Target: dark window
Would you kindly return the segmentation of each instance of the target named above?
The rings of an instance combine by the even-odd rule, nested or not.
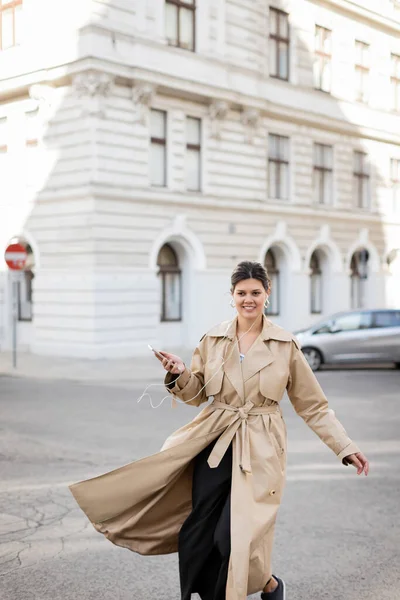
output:
[[[277,268],[276,260],[274,252],[270,249],[267,253],[265,259],[265,266],[267,270],[269,278],[271,282],[271,292],[269,296],[269,305],[265,312],[268,315],[279,315],[280,309],[280,282],[279,271]]]
[[[392,99],[391,106],[394,111],[399,112],[400,110],[400,55],[392,54],[391,57],[391,101]]]
[[[316,89],[326,92],[331,92],[331,62],[332,58],[331,53],[331,32],[330,30],[320,26],[316,26],[315,31],[315,48],[314,71],[314,85]]]
[[[370,204],[370,168],[367,155],[366,153],[359,151],[354,151],[354,169],[353,173],[356,203],[357,208],[369,208]]]
[[[321,271],[319,258],[317,253],[313,251],[310,261],[310,268],[311,272],[310,276],[311,294],[311,314],[320,314],[322,311],[322,271]]]
[[[166,112],[153,109],[151,111],[151,140],[150,163],[150,184],[156,186],[166,186]]]
[[[159,270],[159,275],[161,278],[161,321],[182,321],[182,278],[177,255],[171,244],[165,244],[161,249],[158,256],[157,263]]]
[[[0,0],[0,50],[4,50],[20,43],[20,37],[21,27],[20,20],[22,13],[22,0]]]
[[[269,76],[288,81],[289,77],[289,27],[288,14],[280,10],[270,7],[269,14]]]
[[[317,204],[326,205],[330,205],[332,201],[333,175],[333,150],[332,146],[316,143],[314,145],[314,156],[313,179],[314,202]]]
[[[377,328],[392,327],[400,327],[400,311],[384,311],[378,312],[373,313],[373,326]]]
[[[289,196],[289,139],[288,137],[270,134],[268,138],[268,168],[269,190],[269,198],[274,199],[287,200]]]
[[[353,254],[350,267],[351,271],[351,308],[361,308],[365,306],[366,282],[368,278],[368,266],[369,254],[366,249],[362,249]]]
[[[18,321],[32,321],[33,317],[33,285],[35,261],[33,252],[31,246],[23,239],[18,239],[18,242],[26,248],[27,254],[27,259],[23,270],[16,273],[17,299]]]
[[[166,37],[170,45],[193,51],[195,50],[195,0],[166,0],[165,11]]]

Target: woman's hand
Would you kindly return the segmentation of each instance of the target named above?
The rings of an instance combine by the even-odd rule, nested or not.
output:
[[[350,464],[354,466],[357,470],[357,476],[364,472],[367,477],[369,470],[369,463],[367,459],[362,452],[358,452],[360,453],[351,454],[345,457],[346,464]]]
[[[162,364],[165,370],[173,374],[181,374],[185,369],[185,364],[179,356],[166,352],[160,351],[159,354],[162,355],[163,359],[156,355],[158,359]]]

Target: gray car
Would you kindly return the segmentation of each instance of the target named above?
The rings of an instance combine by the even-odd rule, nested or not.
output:
[[[313,371],[317,371],[322,364],[381,363],[393,362],[400,369],[400,309],[374,309],[370,310],[359,309],[350,311],[337,313],[316,323],[307,329],[294,332],[300,343],[304,354]]]

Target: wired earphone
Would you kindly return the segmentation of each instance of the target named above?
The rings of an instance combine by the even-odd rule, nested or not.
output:
[[[172,395],[173,401],[178,402],[184,404],[188,403],[196,399],[199,395],[221,370],[226,362],[227,362],[232,355],[235,349],[236,345],[239,345],[240,340],[251,330],[257,321],[254,321],[250,328],[245,332],[234,342],[232,350],[226,359],[222,354],[220,357],[222,360],[220,367],[217,370],[204,384],[195,396],[187,400],[182,400],[178,399]],[[152,396],[146,391],[151,387],[155,387],[160,386],[165,387],[165,383],[154,383],[147,386],[142,394],[137,400],[138,404],[144,398],[148,398],[150,403],[151,408],[158,408],[162,405],[164,401],[170,398],[170,395],[163,397],[159,404],[153,406]],[[227,333],[231,325],[231,321],[230,321],[224,334],[221,339],[226,339]],[[204,368],[215,357],[211,358],[204,364]],[[178,375],[178,379],[180,375]]]

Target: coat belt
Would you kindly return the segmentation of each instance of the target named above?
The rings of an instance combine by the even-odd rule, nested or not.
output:
[[[244,473],[251,473],[250,450],[250,442],[248,425],[247,421],[249,416],[258,415],[262,415],[280,412],[279,406],[266,406],[256,407],[250,400],[246,404],[240,407],[233,406],[219,401],[214,400],[210,406],[215,410],[225,410],[234,413],[233,417],[228,427],[221,435],[215,445],[208,459],[208,463],[211,468],[216,468],[220,463],[235,435],[239,434],[240,429],[241,441],[241,461],[239,466]]]

